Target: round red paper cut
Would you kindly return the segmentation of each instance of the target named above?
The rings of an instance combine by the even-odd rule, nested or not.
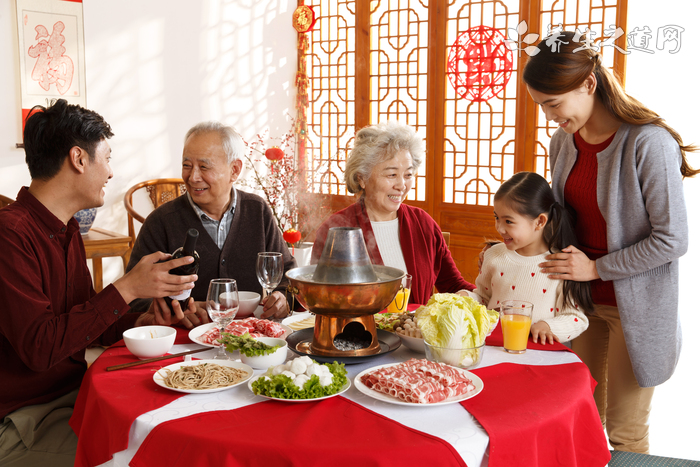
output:
[[[484,26],[477,26],[467,30],[456,39],[449,52],[447,68],[448,77],[457,94],[461,97],[476,102],[485,102],[496,96],[504,90],[511,76],[513,67],[513,55],[502,33],[495,28]]]

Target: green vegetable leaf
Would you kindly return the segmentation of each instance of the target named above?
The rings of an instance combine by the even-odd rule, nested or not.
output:
[[[220,339],[225,346],[227,351],[231,352],[238,350],[248,357],[267,355],[275,352],[280,346],[270,346],[260,341],[254,339],[247,333],[241,336],[237,336],[229,333],[223,333]]]
[[[271,369],[268,373],[254,381],[251,386],[255,394],[282,399],[312,399],[327,396],[338,393],[343,386],[347,383],[347,370],[345,370],[344,365],[335,362],[331,364],[327,363],[323,364],[329,368],[333,376],[331,384],[325,387],[321,386],[319,376],[313,375],[304,385],[302,389],[296,386],[289,376],[280,374],[276,375],[271,375]]]

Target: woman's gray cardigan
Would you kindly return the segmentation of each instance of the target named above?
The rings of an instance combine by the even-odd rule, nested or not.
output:
[[[598,154],[597,199],[599,208],[607,226],[608,254],[596,260],[597,271],[603,281],[613,280],[616,299],[628,350],[636,379],[641,387],[656,386],[666,381],[674,372],[681,350],[681,332],[678,313],[679,275],[678,260],[688,249],[688,227],[680,167],[682,160],[679,145],[667,131],[655,125],[633,125],[623,124],[618,130],[609,146]],[[552,175],[552,186],[557,201],[564,205],[564,186],[577,157],[574,136],[558,129],[550,142],[550,164]]]

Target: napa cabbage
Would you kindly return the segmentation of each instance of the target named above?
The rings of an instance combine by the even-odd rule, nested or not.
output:
[[[472,298],[448,293],[433,295],[426,305],[416,309],[416,321],[426,342],[431,345],[439,348],[432,351],[438,353],[442,362],[457,366],[469,366],[470,362],[476,361],[477,351],[471,349],[483,345],[486,337],[497,324],[499,317],[496,311],[488,309]]]

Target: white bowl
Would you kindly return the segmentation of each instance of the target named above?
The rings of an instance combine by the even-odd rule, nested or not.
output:
[[[395,334],[399,337],[403,345],[407,347],[411,350],[422,354],[425,353],[425,347],[423,338],[419,338],[407,336],[403,334],[396,332]]]
[[[149,326],[135,327],[123,332],[123,338],[128,349],[132,354],[141,359],[151,358],[161,356],[167,353],[174,344],[176,336],[176,330],[168,326],[160,326],[155,325]]]
[[[269,367],[278,365],[285,362],[287,355],[287,343],[284,339],[267,337],[254,338],[270,346],[280,346],[276,351],[270,354],[266,355],[248,357],[241,352],[240,357],[242,362],[255,369],[260,369],[267,370]]]
[[[261,299],[261,295],[255,292],[241,291],[243,292],[239,292],[239,310],[235,318],[245,318],[253,315],[254,312],[260,303]]]

